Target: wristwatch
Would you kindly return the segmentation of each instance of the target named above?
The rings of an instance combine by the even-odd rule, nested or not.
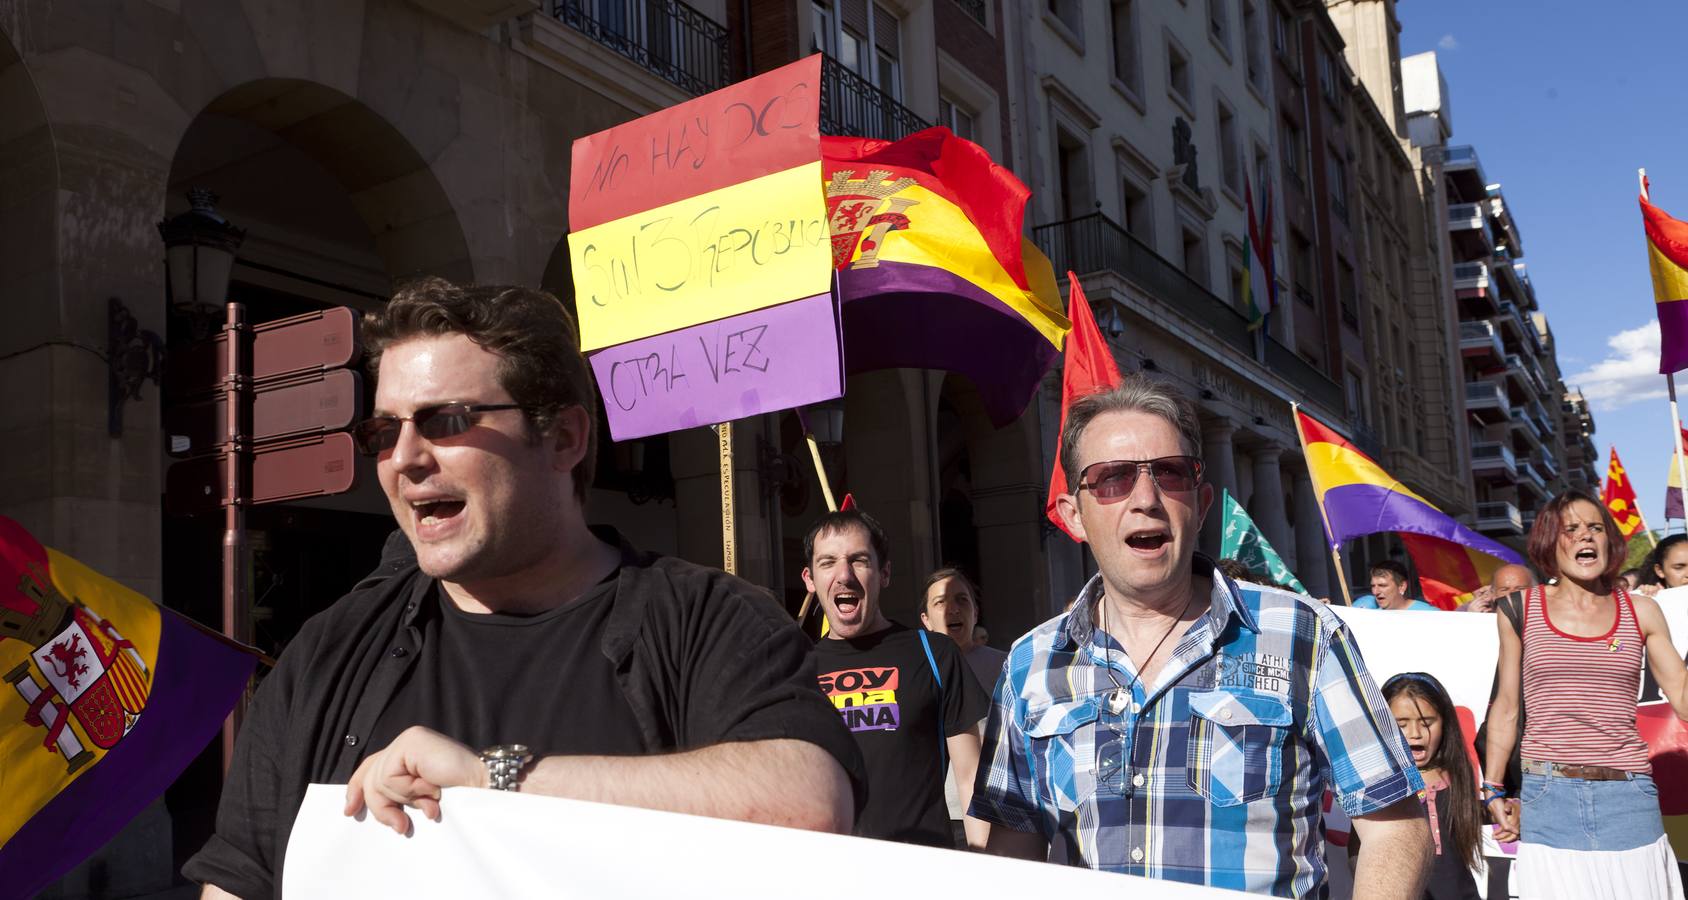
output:
[[[525,745],[513,744],[492,746],[481,751],[480,759],[487,766],[489,778],[489,787],[494,790],[509,791],[517,791],[521,770],[533,760],[533,754]]]

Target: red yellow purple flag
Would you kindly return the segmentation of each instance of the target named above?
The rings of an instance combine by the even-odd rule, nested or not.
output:
[[[246,687],[255,657],[68,557],[42,545],[17,523],[0,515],[0,679],[0,795],[0,896],[30,896],[93,853],[166,789],[213,738]]]
[[[1601,500],[1611,513],[1624,538],[1629,539],[1646,527],[1639,509],[1635,491],[1613,445],[1610,449],[1608,475],[1601,492]]]
[[[828,219],[842,313],[847,372],[851,374],[893,367],[934,368],[960,373],[972,380],[993,423],[1000,427],[1021,415],[1058,353],[1068,330],[1050,261],[1022,235],[1024,208],[1030,192],[1009,170],[992,161],[984,148],[953,135],[946,127],[933,127],[894,142],[865,138],[823,137],[821,141]]]
[[[1648,202],[1648,181],[1643,177],[1641,194],[1639,198],[1646,237],[1661,340],[1660,374],[1670,374],[1688,367],[1688,224],[1670,216]]]

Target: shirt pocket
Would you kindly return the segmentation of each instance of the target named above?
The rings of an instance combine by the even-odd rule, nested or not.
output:
[[[1060,700],[1029,708],[1026,717],[1025,732],[1032,745],[1035,764],[1039,770],[1036,778],[1040,799],[1063,812],[1071,812],[1094,795],[1096,787],[1095,734],[1100,708],[1100,698],[1092,697]]]
[[[1293,716],[1286,700],[1278,696],[1249,692],[1217,690],[1190,694],[1191,723],[1187,746],[1187,769],[1189,786],[1215,806],[1228,807],[1254,802],[1277,792],[1282,783],[1283,747],[1293,726]]]

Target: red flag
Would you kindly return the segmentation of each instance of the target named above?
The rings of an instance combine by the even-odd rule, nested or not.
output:
[[[1068,409],[1074,401],[1086,395],[1119,385],[1121,378],[1111,350],[1096,326],[1090,307],[1075,274],[1069,270],[1069,301],[1068,316],[1073,326],[1066,339],[1063,378],[1061,427],[1063,432]],[[1053,523],[1076,541],[1077,537],[1070,532],[1057,513],[1057,498],[1068,491],[1068,480],[1062,466],[1058,446],[1052,471],[1045,513]]]
[[[1642,529],[1643,525],[1634,489],[1613,445],[1610,450],[1610,458],[1607,478],[1601,492],[1601,500],[1611,513],[1617,526],[1625,539],[1631,538]]]

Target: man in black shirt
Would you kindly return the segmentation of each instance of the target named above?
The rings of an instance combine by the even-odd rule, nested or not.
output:
[[[281,860],[304,790],[312,782],[348,782],[346,813],[362,812],[404,834],[411,826],[406,806],[437,820],[445,786],[489,787],[833,831],[849,831],[864,778],[859,753],[814,685],[814,666],[807,640],[767,593],[725,573],[634,551],[611,530],[588,530],[582,508],[595,454],[593,388],[570,315],[553,296],[517,288],[467,287],[427,278],[409,285],[363,324],[371,371],[378,375],[374,416],[355,430],[361,449],[377,458],[377,473],[400,527],[377,573],[303,628],[257,692],[237,743],[212,839],[183,869],[211,897],[279,894]]]
[[[888,546],[880,526],[867,514],[853,509],[824,514],[806,535],[804,583],[820,600],[829,628],[816,649],[820,686],[855,739],[867,766],[868,800],[855,825],[858,835],[935,846],[954,847],[944,795],[945,757],[953,763],[962,809],[968,807],[981,747],[979,723],[988,711],[988,699],[952,641],[890,622],[880,610],[880,592],[890,582]],[[982,850],[989,832],[987,823],[966,817],[967,844]]]

